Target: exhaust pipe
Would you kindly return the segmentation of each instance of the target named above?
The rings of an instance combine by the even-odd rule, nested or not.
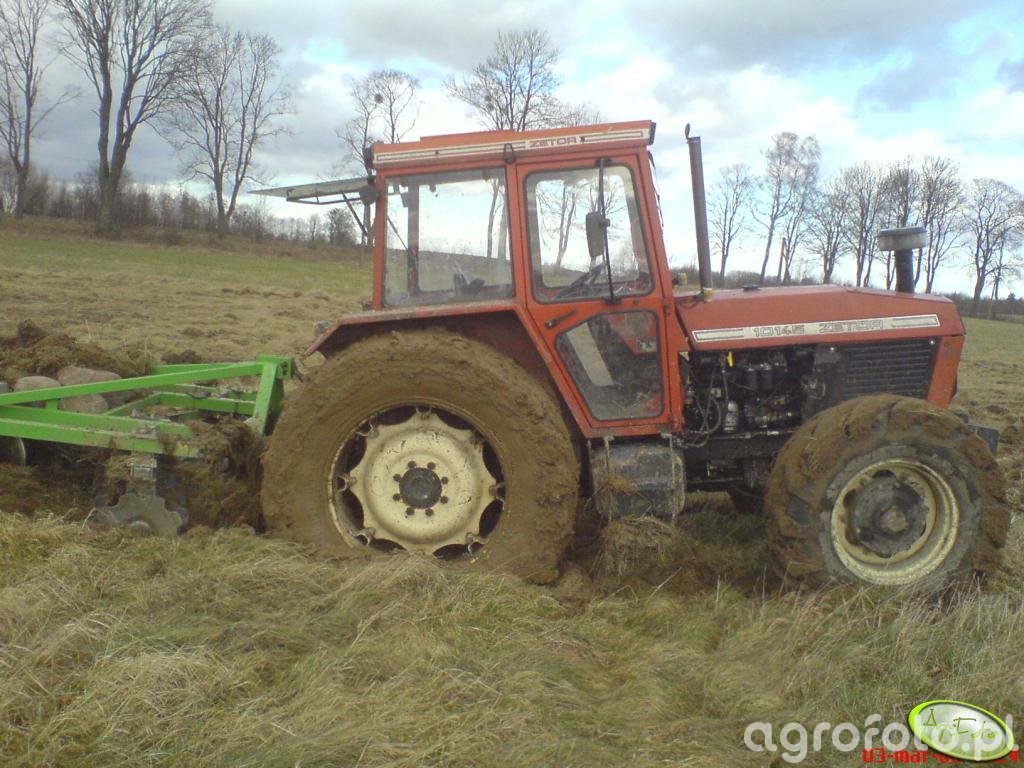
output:
[[[893,252],[896,266],[896,292],[912,294],[915,292],[914,285],[914,272],[913,251],[924,247],[927,242],[927,229],[923,227],[904,227],[878,231],[876,238],[879,250]]]
[[[710,300],[712,287],[710,257],[710,246],[707,219],[706,200],[702,158],[701,141],[699,136],[690,137],[690,124],[685,126],[685,135],[688,146],[693,194],[694,214],[697,244],[698,265],[701,294],[705,300]]]

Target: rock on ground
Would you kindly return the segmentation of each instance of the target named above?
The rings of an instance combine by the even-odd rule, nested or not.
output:
[[[102,395],[91,394],[67,398],[60,401],[59,408],[65,411],[93,414],[102,414],[110,408],[106,400]],[[40,389],[62,386],[60,381],[44,376],[28,376],[20,378],[15,384],[14,390],[18,392],[25,391],[32,391]]]
[[[62,385],[67,386],[105,382],[120,380],[122,377],[116,373],[110,371],[100,370],[74,365],[69,365],[60,369],[57,374],[57,378]],[[115,392],[102,395],[108,405],[104,410],[121,405],[133,398],[134,392]],[[68,407],[64,410],[73,410],[81,412],[100,413],[104,411],[84,411],[79,407]]]
[[[32,375],[19,378],[15,383],[14,387],[14,391],[18,392],[29,391],[54,387],[60,387],[61,383],[57,380],[46,376],[37,376]]]
[[[61,368],[58,372],[57,377],[58,381],[63,385],[67,386],[119,380],[122,377],[113,372],[93,369],[72,365]]]

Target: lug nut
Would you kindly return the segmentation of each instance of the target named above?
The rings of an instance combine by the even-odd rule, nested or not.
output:
[[[394,501],[400,501],[401,499],[401,494],[399,493],[395,493],[392,497]]]
[[[399,482],[403,479],[401,475],[397,473],[393,475],[393,480],[397,482]]]
[[[414,509],[411,507],[407,507],[405,511],[406,516],[409,517],[414,515]]]
[[[436,468],[436,464],[433,462],[428,462],[427,467],[429,470],[433,470]]]
[[[410,460],[407,465],[409,469],[415,468],[417,465],[415,461]]]
[[[442,477],[441,479],[441,483],[443,484],[447,484],[449,481],[450,480],[446,477]]]
[[[446,496],[441,496],[439,500],[443,504],[447,504],[449,500],[450,499]]]
[[[431,508],[427,508],[425,511],[426,516],[431,517],[429,516],[433,516],[434,512],[435,511]]]

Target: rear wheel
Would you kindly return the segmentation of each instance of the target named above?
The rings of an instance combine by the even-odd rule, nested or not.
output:
[[[570,538],[580,472],[569,432],[556,404],[539,383],[514,362],[488,346],[442,330],[430,329],[376,336],[360,341],[328,360],[299,392],[289,397],[264,458],[263,512],[270,529],[338,555],[372,555],[401,549],[513,572],[541,583],[556,578],[558,562]]]
[[[789,577],[817,585],[832,580],[936,591],[954,580],[993,570],[1007,535],[1009,518],[1003,503],[1003,483],[999,469],[987,446],[961,420],[920,400],[891,396],[857,398],[823,412],[804,425],[783,449],[776,461],[765,492],[772,545],[779,566]]]

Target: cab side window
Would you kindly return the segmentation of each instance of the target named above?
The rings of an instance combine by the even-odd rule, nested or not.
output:
[[[504,168],[396,176],[387,180],[385,257],[384,270],[384,304],[389,307],[466,302],[507,298],[514,294],[512,262],[509,247],[509,222]]]

